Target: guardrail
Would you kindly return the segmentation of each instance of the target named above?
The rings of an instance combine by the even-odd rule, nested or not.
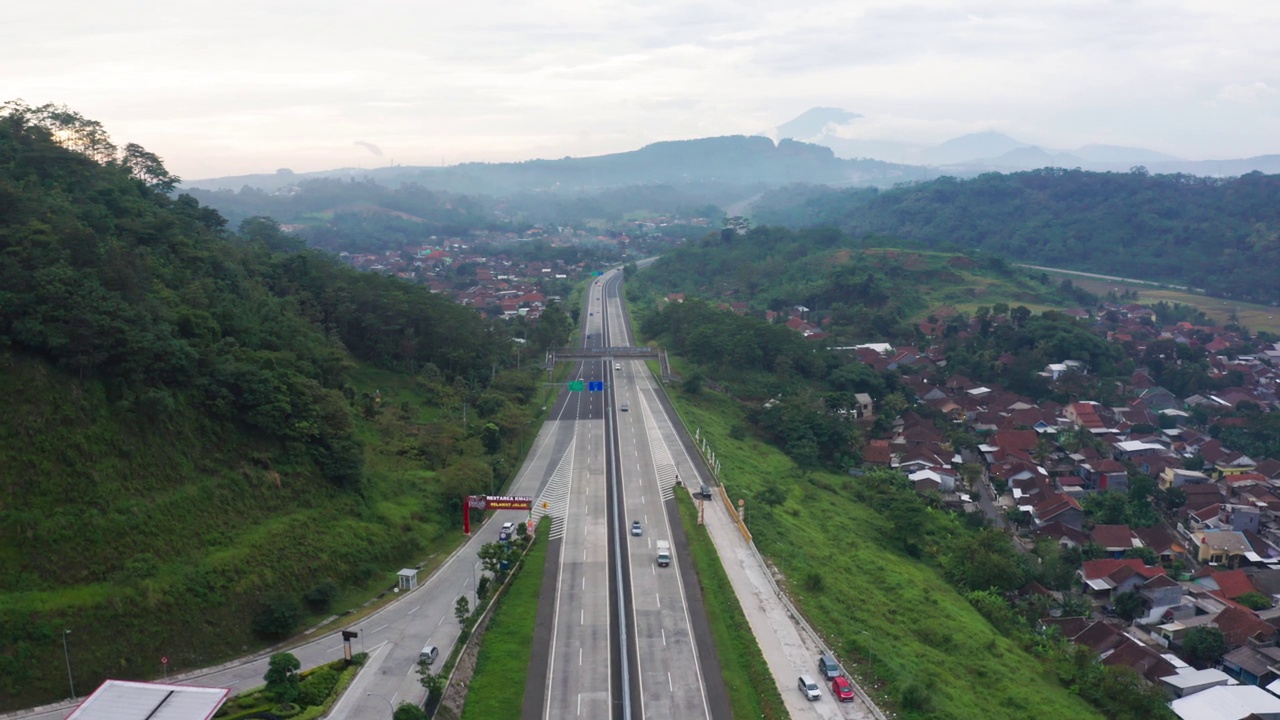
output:
[[[781,600],[789,616],[799,623],[802,629],[823,652],[836,657],[835,653],[794,605],[788,596],[776,582],[771,567],[755,545],[751,535],[730,499],[722,477],[718,477],[720,494],[727,509],[735,519],[751,551],[764,570],[764,574],[776,596]],[[885,714],[872,702],[871,697],[857,681],[853,674],[845,671],[841,662],[841,670],[862,697],[877,720],[889,720]],[[693,437],[684,418],[668,395],[667,400],[680,422],[680,428],[689,440]],[[692,443],[699,456],[708,467],[711,459],[705,455],[698,443]],[[666,387],[659,383],[662,393],[666,395]]]
[[[728,511],[734,519],[744,538],[748,543],[752,543],[752,535],[745,525],[740,515],[736,510],[723,484],[719,485],[719,493]]]

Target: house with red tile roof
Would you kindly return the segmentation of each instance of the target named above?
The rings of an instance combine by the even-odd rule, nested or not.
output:
[[[1141,546],[1141,542],[1134,534],[1128,525],[1107,525],[1103,524],[1095,526],[1091,532],[1091,540],[1100,547],[1113,558],[1122,558],[1127,551]]]
[[[1199,578],[1196,582],[1217,591],[1217,594],[1226,599],[1236,601],[1239,597],[1248,593],[1257,593],[1258,591],[1247,574],[1242,569],[1223,571],[1215,571],[1204,577]]]
[[[1090,431],[1102,430],[1106,427],[1098,413],[1097,403],[1089,402],[1073,402],[1068,405],[1065,411],[1066,418],[1075,425]]]
[[[1164,568],[1148,566],[1139,558],[1103,559],[1083,561],[1081,569],[1077,572],[1082,582],[1082,591],[1088,595],[1110,598],[1115,594],[1135,590],[1149,579],[1166,574]]]
[[[1239,647],[1252,639],[1263,642],[1275,640],[1277,628],[1258,617],[1256,613],[1233,602],[1213,619],[1213,624],[1223,632],[1224,640],[1228,647]]]
[[[1078,528],[1083,524],[1083,509],[1076,499],[1062,492],[1053,492],[1031,508],[1031,514],[1036,527],[1041,527],[1051,522],[1056,521],[1068,526]]]

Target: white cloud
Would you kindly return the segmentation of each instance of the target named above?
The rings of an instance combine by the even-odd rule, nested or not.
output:
[[[1280,3],[1138,0],[849,0],[779,4],[757,0],[543,0],[416,4],[389,0],[172,3],[155,0],[51,0],[10,8],[0,35],[0,98],[62,103],[105,124],[118,140],[141,142],[187,178],[290,167],[298,171],[367,163],[374,158],[351,138],[373,143],[401,164],[515,159],[619,151],[657,140],[757,131],[783,122],[814,106],[837,106],[869,117],[840,131],[928,142],[975,130],[996,129],[1032,141],[1066,148],[1097,141],[1149,146],[1186,157],[1277,152],[1275,88],[1280,87]]]
[[[1218,99],[1230,102],[1244,104],[1253,104],[1266,97],[1275,95],[1278,91],[1264,82],[1257,81],[1252,83],[1242,84],[1235,83],[1224,86],[1218,94]]]

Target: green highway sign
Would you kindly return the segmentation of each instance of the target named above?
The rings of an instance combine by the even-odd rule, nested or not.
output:
[[[584,381],[570,381],[568,384],[568,388],[570,391],[579,392],[584,391],[585,387]]]

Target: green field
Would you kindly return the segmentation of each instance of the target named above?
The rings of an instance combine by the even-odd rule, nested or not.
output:
[[[1083,277],[1076,275],[1046,271],[1050,275],[1056,278],[1070,279],[1075,285],[1100,296],[1105,296],[1108,292],[1128,290],[1136,291],[1138,295],[1137,303],[1151,305],[1161,301],[1184,304],[1198,309],[1220,326],[1230,323],[1230,317],[1234,312],[1240,324],[1254,332],[1263,331],[1280,334],[1280,308],[1217,298],[1193,292],[1157,287],[1147,284]]]
[[[803,613],[887,712],[893,709],[901,718],[996,719],[1078,719],[1101,717],[1088,704],[1062,687],[1039,661],[999,633],[931,567],[910,558],[888,545],[889,521],[855,499],[863,479],[821,472],[801,473],[780,451],[752,438],[733,440],[728,430],[736,424],[746,425],[742,406],[725,396],[705,391],[695,396],[671,393],[690,430],[700,428],[723,465],[724,482],[732,499],[747,498],[746,520],[761,550],[787,578],[784,586]],[[782,488],[786,499],[772,509],[752,500],[760,490],[772,484]]]
[[[734,718],[784,719],[788,715],[773,678],[712,541],[704,526],[697,525],[697,510],[686,492],[676,492],[683,527],[687,535],[722,673],[728,691]]]
[[[543,520],[536,534],[542,539],[535,542],[523,561],[522,568],[499,603],[484,635],[462,715],[462,720],[487,720],[491,718],[518,718],[521,714],[545,563],[548,543],[543,535],[550,530],[550,522]]]

